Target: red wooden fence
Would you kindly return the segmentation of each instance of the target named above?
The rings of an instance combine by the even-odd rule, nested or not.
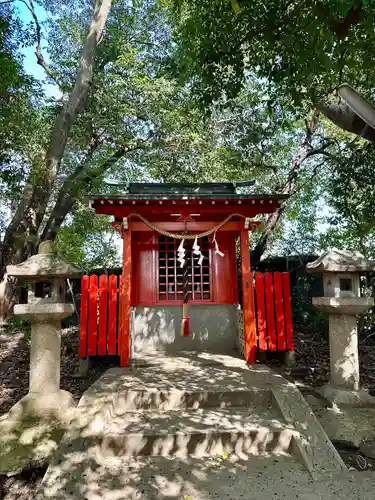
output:
[[[100,355],[118,355],[118,332],[119,294],[120,280],[116,275],[86,276],[82,277],[81,288],[80,333],[80,357]],[[255,284],[253,291],[255,298],[255,302],[257,329],[257,350],[262,351],[279,351],[294,350],[293,343],[292,316],[289,273],[257,273],[255,275]]]
[[[114,355],[118,354],[117,350],[118,340],[118,322],[119,282],[117,275],[107,276],[102,274],[99,278],[99,285],[97,275],[88,276],[86,275],[82,277],[81,287],[80,326],[80,357],[100,355]]]
[[[255,275],[255,303],[257,323],[257,346],[259,351],[294,351],[293,338],[291,297],[290,288],[290,276],[288,272],[262,273],[257,272]]]

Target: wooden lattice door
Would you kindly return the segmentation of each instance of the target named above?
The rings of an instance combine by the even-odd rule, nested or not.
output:
[[[159,236],[158,241],[158,272],[159,284],[158,295],[159,301],[183,301],[183,271],[177,259],[177,251],[181,241],[164,236]],[[198,301],[212,301],[211,272],[211,259],[208,236],[197,240],[204,258],[202,264],[199,264],[199,255],[195,255],[193,249],[193,240],[185,240],[184,247],[186,252],[185,257],[188,263],[188,276],[189,300]]]

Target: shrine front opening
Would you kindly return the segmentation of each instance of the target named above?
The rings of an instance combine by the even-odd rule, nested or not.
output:
[[[91,203],[96,213],[114,216],[113,227],[123,238],[123,265],[121,280],[114,276],[86,276],[82,278],[80,328],[80,357],[113,354],[119,355],[121,366],[127,366],[134,355],[159,351],[175,353],[182,350],[206,351],[229,354],[240,347],[238,303],[242,304],[244,356],[249,363],[254,363],[256,350],[293,350],[292,337],[289,279],[288,273],[252,273],[250,263],[250,235],[260,227],[254,216],[276,211],[284,196],[238,194],[234,183],[180,184],[144,184],[132,183],[125,194],[111,196],[103,195],[94,196]],[[242,295],[239,299],[237,259],[239,249]]]

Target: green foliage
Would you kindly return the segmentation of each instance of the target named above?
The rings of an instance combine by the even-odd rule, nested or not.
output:
[[[8,6],[0,6],[0,66],[1,70],[0,89],[0,183],[5,182],[7,186],[19,183],[23,176],[14,172],[14,166],[5,165],[17,154],[23,154],[24,149],[30,147],[31,136],[38,119],[38,111],[32,101],[33,94],[37,95],[39,90],[34,81],[26,75],[22,67],[22,59],[17,51],[21,45],[20,35],[22,31],[19,25],[19,21],[14,16]],[[17,158],[22,162],[23,158]]]
[[[17,56],[14,35],[17,29],[17,24],[13,18],[10,10],[0,6],[0,66],[2,69],[2,77],[0,83],[0,99],[4,100],[10,97],[10,94],[16,93],[18,91],[25,85],[26,79],[23,73],[20,58]]]
[[[347,143],[341,142],[340,147],[336,154],[330,159],[331,175],[326,182],[326,197],[333,210],[327,220],[330,226],[320,242],[323,247],[330,247],[335,246],[360,251],[370,258],[375,258],[375,232],[374,228],[375,204],[375,199],[372,188],[375,181],[375,145],[366,143],[361,140],[349,141],[347,137]]]
[[[240,92],[249,73],[257,75],[268,86],[270,103],[278,102],[280,96],[284,96],[292,107],[296,106],[303,111],[323,97],[342,81],[347,81],[369,93],[372,86],[374,65],[372,54],[375,38],[373,23],[375,12],[375,3],[359,1],[355,4],[350,0],[299,1],[295,0],[272,0],[236,1],[237,7],[233,8],[233,2],[226,0],[171,0],[168,5],[174,27],[176,50],[173,64],[176,72],[189,80],[203,103],[222,98],[222,94],[232,97]]]
[[[76,204],[64,216],[57,239],[60,250],[73,262],[85,270],[95,267],[109,267],[119,262],[117,235],[110,229],[108,218],[97,216],[87,208],[87,195],[99,192],[118,192],[122,190],[104,183],[150,180],[170,182],[256,180],[254,192],[282,192],[306,130],[302,115],[340,81],[345,79],[362,88],[372,89],[373,60],[371,49],[375,37],[372,22],[374,3],[333,0],[323,2],[220,0],[138,0],[133,2],[119,1],[114,2],[97,57],[92,88],[85,107],[74,127],[48,203],[46,220],[57,200],[61,204],[71,195]],[[318,128],[312,147],[319,149],[329,139],[335,143],[322,155],[310,156],[300,167],[294,197],[288,202],[283,221],[274,234],[272,250],[286,254],[311,252],[331,244],[365,249],[368,255],[375,253],[372,226],[374,205],[370,187],[373,183],[372,150],[324,124]],[[0,24],[0,68],[7,77],[0,82],[0,99],[6,99],[0,110],[0,212],[0,233],[4,233],[8,208],[14,212],[27,178],[36,184],[43,167],[51,123],[62,106],[62,99],[45,98],[40,84],[25,76],[19,54],[21,29],[13,11],[9,10],[4,24]],[[61,2],[47,0],[41,2],[52,16],[42,27],[51,62],[65,100],[73,84],[92,7],[90,1],[68,0]],[[23,27],[24,43],[35,45],[34,30]],[[325,205],[333,208],[334,214],[328,222],[320,213]],[[361,15],[356,21],[350,12],[361,4]],[[344,20],[350,21],[346,37],[341,37]],[[108,162],[117,152],[116,161]]]
[[[194,94],[206,110],[215,102],[233,103],[234,96],[240,96],[258,80],[263,87],[263,101],[274,118],[281,107],[285,118],[289,109],[290,134],[282,127],[276,127],[275,133],[277,153],[273,154],[273,164],[276,157],[277,170],[273,176],[253,171],[259,180],[259,185],[278,190],[282,187],[298,140],[298,132],[304,129],[296,120],[328,95],[340,82],[347,81],[371,99],[374,85],[374,66],[372,50],[375,39],[373,24],[375,13],[375,2],[357,0],[291,1],[287,0],[248,1],[172,0],[164,3],[173,25],[175,45],[170,64],[171,71],[189,83]],[[296,192],[288,204],[283,221],[273,235],[272,251],[290,253],[310,251],[331,246],[359,249],[369,256],[374,256],[374,202],[371,189],[374,181],[373,147],[358,142],[325,123],[323,129],[316,134],[334,143],[324,155],[308,161],[298,173]]]
[[[9,334],[19,333],[20,331],[24,333],[26,342],[30,343],[31,331],[31,327],[30,323],[23,319],[19,316],[15,316],[13,315],[8,321],[5,327],[5,332]]]
[[[88,271],[93,268],[101,267],[108,268],[116,265],[120,265],[121,261],[120,256],[120,239],[110,226],[110,221],[108,217],[97,215],[86,207],[79,205],[75,210],[67,225],[60,230],[57,237],[57,245],[60,252],[71,262],[78,266],[84,271]]]

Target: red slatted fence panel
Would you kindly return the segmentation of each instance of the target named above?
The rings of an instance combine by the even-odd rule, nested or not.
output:
[[[273,273],[267,271],[264,275],[265,294],[266,304],[266,316],[268,339],[268,349],[272,351],[277,351],[277,341],[275,325],[274,295],[273,278]]]
[[[95,356],[97,353],[97,336],[98,302],[98,277],[99,276],[95,275],[90,276],[89,289],[89,315],[88,342],[88,356]]]
[[[282,276],[280,272],[274,272],[274,288],[275,304],[275,308],[277,331],[277,347],[278,351],[285,351],[286,349],[285,329],[284,320],[283,292]]]
[[[98,290],[98,279],[96,275],[82,277],[81,286],[80,329],[80,357],[100,355],[118,355],[118,320],[119,288],[121,284],[121,276],[118,284],[118,279],[116,275],[100,276]],[[292,314],[290,286],[290,273],[267,273],[255,273],[255,283],[258,349],[262,351],[269,350],[294,350],[293,341]]]
[[[117,275],[109,275],[109,291],[108,314],[108,355],[117,355],[117,334],[116,330],[117,322]]]
[[[258,349],[261,351],[267,351],[267,337],[266,339],[267,329],[266,317],[265,302],[264,277],[263,273],[256,272],[255,277],[255,289],[256,293],[257,315],[257,320],[258,342]]]
[[[292,351],[294,350],[293,338],[292,315],[291,295],[290,284],[290,276],[288,272],[282,273],[283,290],[284,306],[285,320],[286,338],[286,342],[287,350]]]
[[[89,276],[83,275],[81,282],[81,288],[80,311],[80,357],[82,358],[86,357],[87,353],[87,331],[88,309],[88,304],[89,296],[88,292],[89,286]]]
[[[108,285],[108,279],[106,275],[101,275],[99,278],[99,315],[98,338],[98,355],[107,355],[107,309]]]

